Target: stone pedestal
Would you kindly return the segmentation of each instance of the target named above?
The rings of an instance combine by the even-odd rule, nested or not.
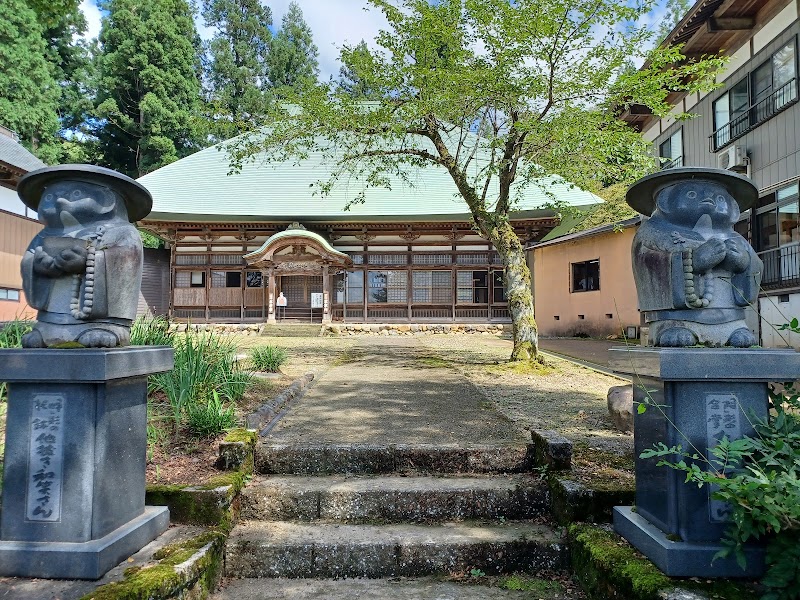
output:
[[[732,558],[711,560],[721,547],[720,540],[729,524],[729,506],[710,497],[713,490],[685,483],[685,473],[657,465],[658,459],[639,459],[641,452],[659,442],[688,449],[692,446],[705,455],[724,436],[734,440],[754,433],[752,422],[756,419],[765,419],[768,411],[768,383],[794,380],[800,372],[800,353],[790,350],[708,348],[613,348],[610,352],[612,367],[618,372],[629,374],[633,382],[634,404],[648,402],[647,411],[635,415],[636,507],[615,507],[614,528],[669,576],[734,577],[757,577],[763,573],[763,552],[757,546],[748,551],[747,569],[743,571]]]
[[[97,579],[162,533],[168,527],[169,513],[165,507],[145,507],[146,416],[147,375],[172,369],[173,349],[166,347],[132,347],[109,349],[17,349],[0,351],[0,381],[9,381],[9,389],[0,528],[0,575],[54,578]]]

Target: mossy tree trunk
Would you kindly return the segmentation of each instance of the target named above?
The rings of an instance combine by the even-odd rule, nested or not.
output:
[[[511,360],[531,360],[538,359],[538,330],[535,320],[530,271],[526,262],[524,248],[519,238],[508,221],[504,221],[499,225],[491,230],[489,237],[501,257],[505,270],[504,276],[507,301],[513,328],[513,346]]]
[[[426,159],[447,168],[457,188],[470,209],[474,224],[481,235],[492,243],[499,254],[505,268],[504,274],[508,306],[512,321],[514,345],[510,359],[514,361],[523,360],[538,360],[538,330],[535,322],[530,272],[525,259],[524,247],[509,220],[511,185],[515,178],[523,134],[511,134],[505,145],[503,165],[498,175],[499,183],[499,195],[493,210],[489,210],[486,198],[487,185],[481,195],[470,182],[465,169],[461,167],[449,150],[436,126],[436,119],[430,114],[426,119],[427,128],[424,133],[433,143],[439,156],[434,156],[423,151],[413,151]]]

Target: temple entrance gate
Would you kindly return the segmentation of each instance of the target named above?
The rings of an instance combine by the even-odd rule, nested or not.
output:
[[[344,271],[353,265],[352,260],[347,254],[336,250],[321,235],[307,230],[298,223],[293,223],[289,228],[270,237],[259,249],[244,256],[249,268],[256,269],[263,273],[268,283],[266,299],[268,324],[277,322],[276,303],[279,294],[283,292],[287,305],[280,316],[288,320],[325,323],[331,321],[331,276]]]

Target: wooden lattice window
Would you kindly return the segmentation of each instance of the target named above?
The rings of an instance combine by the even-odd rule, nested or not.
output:
[[[412,275],[412,302],[423,304],[450,304],[452,301],[452,276],[450,271],[414,271]]]

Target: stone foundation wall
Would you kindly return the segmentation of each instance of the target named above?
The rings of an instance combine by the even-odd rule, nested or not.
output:
[[[323,326],[322,335],[339,335],[346,336],[369,335],[422,335],[445,334],[481,334],[498,336],[512,333],[512,324],[459,324],[455,323],[441,324],[354,324],[332,323]]]
[[[212,331],[218,333],[251,336],[269,336],[278,329],[285,333],[296,327],[298,332],[316,330],[323,336],[391,335],[473,334],[480,334],[500,336],[512,334],[512,324],[460,324],[456,323],[438,324],[411,324],[405,323],[383,324],[356,324],[334,323],[321,325],[317,324],[288,324],[269,325],[262,323],[238,324],[206,323],[198,324],[172,323],[169,330],[174,332],[195,331]]]

